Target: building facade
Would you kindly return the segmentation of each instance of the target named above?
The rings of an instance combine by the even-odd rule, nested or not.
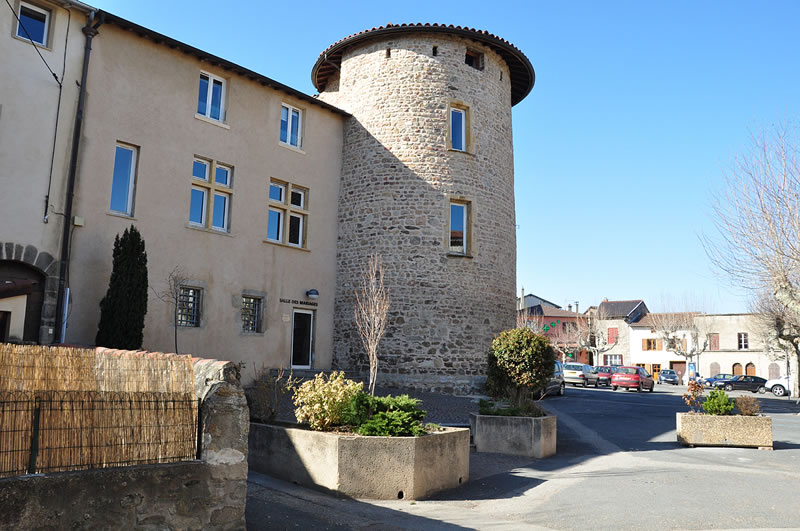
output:
[[[59,182],[69,180],[69,158],[62,152],[77,138],[73,201],[61,183],[51,193],[72,208],[67,239],[28,213],[41,197],[3,175],[4,187],[13,186],[15,200],[0,210],[4,272],[28,262],[52,273],[62,242],[67,241],[65,334],[41,335],[49,323],[44,317],[30,318],[38,325],[36,341],[93,345],[99,317],[99,303],[107,289],[114,237],[134,224],[146,242],[150,288],[143,346],[149,350],[186,352],[242,362],[246,379],[262,367],[360,370],[366,359],[353,324],[353,289],[362,267],[372,253],[382,256],[392,307],[386,337],[381,346],[381,382],[428,389],[464,391],[479,387],[484,377],[487,351],[493,335],[514,324],[515,242],[511,108],[533,88],[533,69],[526,57],[506,41],[485,32],[449,26],[387,26],[346,38],[325,50],[311,72],[320,94],[317,98],[121,18],[75,3],[69,58],[65,86],[72,88],[86,63],[82,97],[72,93],[62,112],[71,129],[78,100],[84,101],[81,134],[61,138],[54,171]],[[21,278],[0,302],[16,309],[7,321],[19,329],[20,293],[33,288]],[[49,31],[59,35],[66,23],[58,5],[38,0],[32,6],[53,13]],[[3,107],[0,138],[11,137],[14,107]],[[4,93],[23,92],[34,82],[20,78],[13,87],[0,85]],[[57,278],[40,284],[58,301]],[[28,57],[14,66],[33,73],[35,63]],[[30,42],[2,39],[4,46],[32,47]],[[35,152],[25,159],[41,166],[45,153]],[[55,304],[48,302],[42,316],[57,316]],[[16,6],[16,14],[27,13],[24,1]],[[83,45],[91,34],[91,58]],[[47,78],[37,71],[36,83],[44,85]],[[42,107],[43,119],[56,108]]]

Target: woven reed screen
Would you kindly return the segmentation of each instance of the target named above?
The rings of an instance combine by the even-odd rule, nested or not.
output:
[[[30,472],[37,473],[194,460],[197,453],[197,423],[198,405],[195,396],[191,357],[141,352],[23,346],[0,344],[0,478]]]

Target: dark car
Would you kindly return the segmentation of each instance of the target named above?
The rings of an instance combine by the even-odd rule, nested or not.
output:
[[[765,378],[754,376],[742,375],[738,375],[726,381],[719,381],[715,383],[715,388],[723,388],[727,391],[740,390],[747,390],[754,393],[758,392],[760,388],[764,387],[767,381]]]
[[[652,377],[644,368],[632,366],[620,366],[615,368],[616,370],[612,377],[611,384],[614,391],[619,387],[630,389],[636,389],[638,392],[646,389],[653,393],[655,383]]]
[[[680,379],[677,374],[673,369],[664,369],[660,371],[657,383],[668,383],[678,386]]]
[[[734,374],[724,373],[720,373],[704,380],[704,387],[712,388],[715,387],[717,382],[725,382],[731,379],[735,376]]]
[[[565,392],[564,370],[562,362],[556,360],[553,377],[548,382],[544,391],[543,396],[550,395],[564,396]]]
[[[595,369],[598,375],[598,381],[599,385],[611,386],[611,378],[615,370],[615,366],[596,366]]]

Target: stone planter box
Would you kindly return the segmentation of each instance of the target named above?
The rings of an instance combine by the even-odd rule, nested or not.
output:
[[[676,413],[676,420],[677,439],[679,443],[689,446],[716,446],[751,447],[771,450],[773,446],[772,431],[772,418],[767,416],[712,415],[693,413]]]
[[[472,413],[469,418],[473,436],[473,442],[477,452],[489,452],[527,456],[537,458],[545,458],[556,454],[557,436],[557,416],[533,417],[524,417],[481,415]]]
[[[438,492],[459,486],[469,479],[469,430],[465,428],[447,428],[443,431],[419,437],[368,437],[313,431],[296,427],[251,423],[249,435],[249,467],[253,470],[309,487],[319,487],[357,498],[378,499],[422,499]]]

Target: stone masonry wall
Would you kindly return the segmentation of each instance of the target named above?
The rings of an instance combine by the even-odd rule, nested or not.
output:
[[[379,384],[459,393],[477,390],[485,380],[487,350],[494,335],[514,324],[516,259],[511,98],[508,66],[494,51],[473,41],[450,35],[421,34],[400,36],[380,36],[344,51],[339,77],[331,79],[319,98],[353,114],[346,123],[339,211],[338,257],[334,365],[346,369],[365,367],[366,357],[353,324],[353,290],[363,265],[374,251],[382,256],[391,303],[390,318],[380,350]],[[448,255],[450,199],[471,201],[471,257]],[[470,107],[469,153],[448,150],[449,105],[453,102]],[[466,47],[484,54],[484,67],[481,71],[465,64]]]

